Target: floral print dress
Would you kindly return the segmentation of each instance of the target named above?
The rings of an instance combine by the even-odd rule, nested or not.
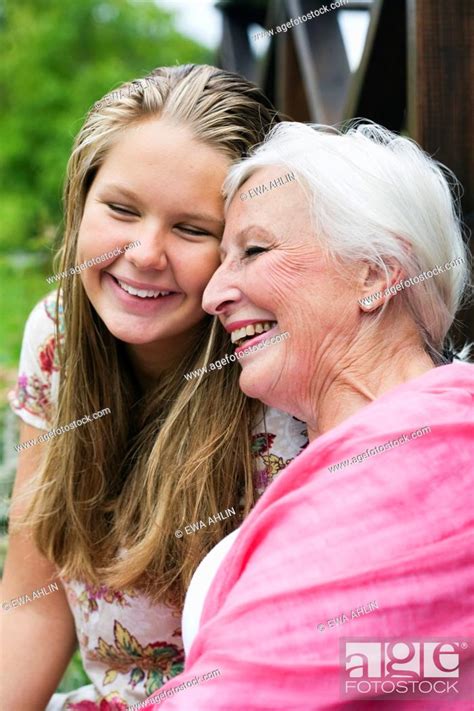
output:
[[[61,578],[74,619],[77,638],[84,667],[92,683],[72,692],[54,694],[45,711],[124,711],[128,706],[143,701],[183,669],[184,657],[181,634],[181,615],[164,604],[156,604],[145,595],[133,589],[113,590],[104,585],[94,586],[82,581]],[[23,341],[17,386],[10,396],[11,407],[24,422],[41,429],[50,429],[58,394],[59,376],[55,331],[56,291],[35,306],[27,321]],[[304,423],[269,407],[263,420],[255,426],[253,438],[253,451],[255,458],[255,488],[260,496],[273,479],[308,444]],[[63,340],[64,330],[60,312],[59,337]]]

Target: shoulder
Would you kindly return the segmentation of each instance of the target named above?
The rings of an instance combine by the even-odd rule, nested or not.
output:
[[[22,349],[21,366],[35,370],[39,370],[44,376],[50,376],[55,371],[59,370],[58,355],[58,335],[61,342],[64,336],[64,327],[62,307],[62,302],[57,292],[52,292],[43,299],[34,307],[27,320],[25,326]],[[59,310],[57,315],[57,306]]]
[[[25,326],[25,335],[31,339],[36,340],[44,334],[54,333],[58,323],[60,334],[64,332],[63,314],[62,299],[57,291],[53,291],[46,296],[37,303],[28,316]],[[59,321],[57,318],[57,306],[59,310]]]
[[[327,510],[331,510],[336,519],[353,505],[360,516],[366,507],[382,510],[403,509],[408,517],[415,519],[421,498],[434,510],[456,490],[461,498],[466,496],[472,481],[472,443],[474,436],[474,366],[463,362],[436,368],[388,392],[360,410],[336,427],[317,438],[282,472],[257,506],[268,505],[287,496],[294,497],[296,489],[302,492],[300,503],[327,501]]]
[[[14,412],[30,425],[41,428],[46,428],[52,416],[52,410],[56,396],[56,387],[59,373],[58,340],[62,340],[64,336],[64,327],[62,309],[62,304],[57,292],[52,292],[39,302],[32,310],[26,322],[24,332],[20,359],[18,380],[15,388],[9,395],[10,404]],[[57,318],[57,305],[60,312]]]

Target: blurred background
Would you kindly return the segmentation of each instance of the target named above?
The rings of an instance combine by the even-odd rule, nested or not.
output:
[[[24,323],[33,306],[52,289],[45,278],[53,273],[52,257],[60,239],[62,227],[61,198],[66,165],[74,137],[93,103],[124,82],[144,75],[157,66],[187,63],[210,63],[241,73],[261,86],[280,111],[295,120],[339,124],[353,117],[366,117],[416,139],[423,148],[454,171],[464,187],[462,206],[466,223],[472,228],[474,207],[473,95],[470,87],[474,73],[474,1],[468,0],[345,0],[325,3],[329,10],[281,33],[275,27],[323,6],[319,0],[51,0],[0,0],[0,487],[0,574],[7,545],[6,517],[16,462],[17,424],[5,401],[15,381]],[[76,654],[59,689],[65,691],[88,682]],[[454,340],[474,339],[474,310],[466,308],[454,330]]]

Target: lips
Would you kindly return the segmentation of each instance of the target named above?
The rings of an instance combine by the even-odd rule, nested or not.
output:
[[[185,298],[185,293],[166,289],[167,284],[154,285],[149,283],[134,282],[117,277],[104,270],[102,277],[104,287],[116,306],[125,313],[141,317],[150,317],[154,318],[158,315],[168,313],[179,306]],[[144,295],[137,295],[121,285],[119,281],[123,283],[128,287],[132,287],[132,291],[144,292]]]

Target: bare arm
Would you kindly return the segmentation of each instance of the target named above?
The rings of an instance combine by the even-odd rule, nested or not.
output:
[[[74,623],[63,588],[56,575],[55,566],[42,556],[35,546],[28,531],[24,529],[21,533],[10,533],[8,549],[1,589],[1,599],[4,604],[27,594],[32,601],[8,610],[0,608],[0,653],[2,673],[1,686],[1,696],[3,708],[18,711],[43,711],[59,682],[69,662],[76,643]],[[25,509],[27,502],[19,496],[36,469],[44,452],[45,444],[40,443],[20,453],[9,521],[14,522]],[[19,441],[31,440],[44,432],[22,422]],[[54,582],[58,584],[60,590],[38,599],[32,600],[32,593]]]

